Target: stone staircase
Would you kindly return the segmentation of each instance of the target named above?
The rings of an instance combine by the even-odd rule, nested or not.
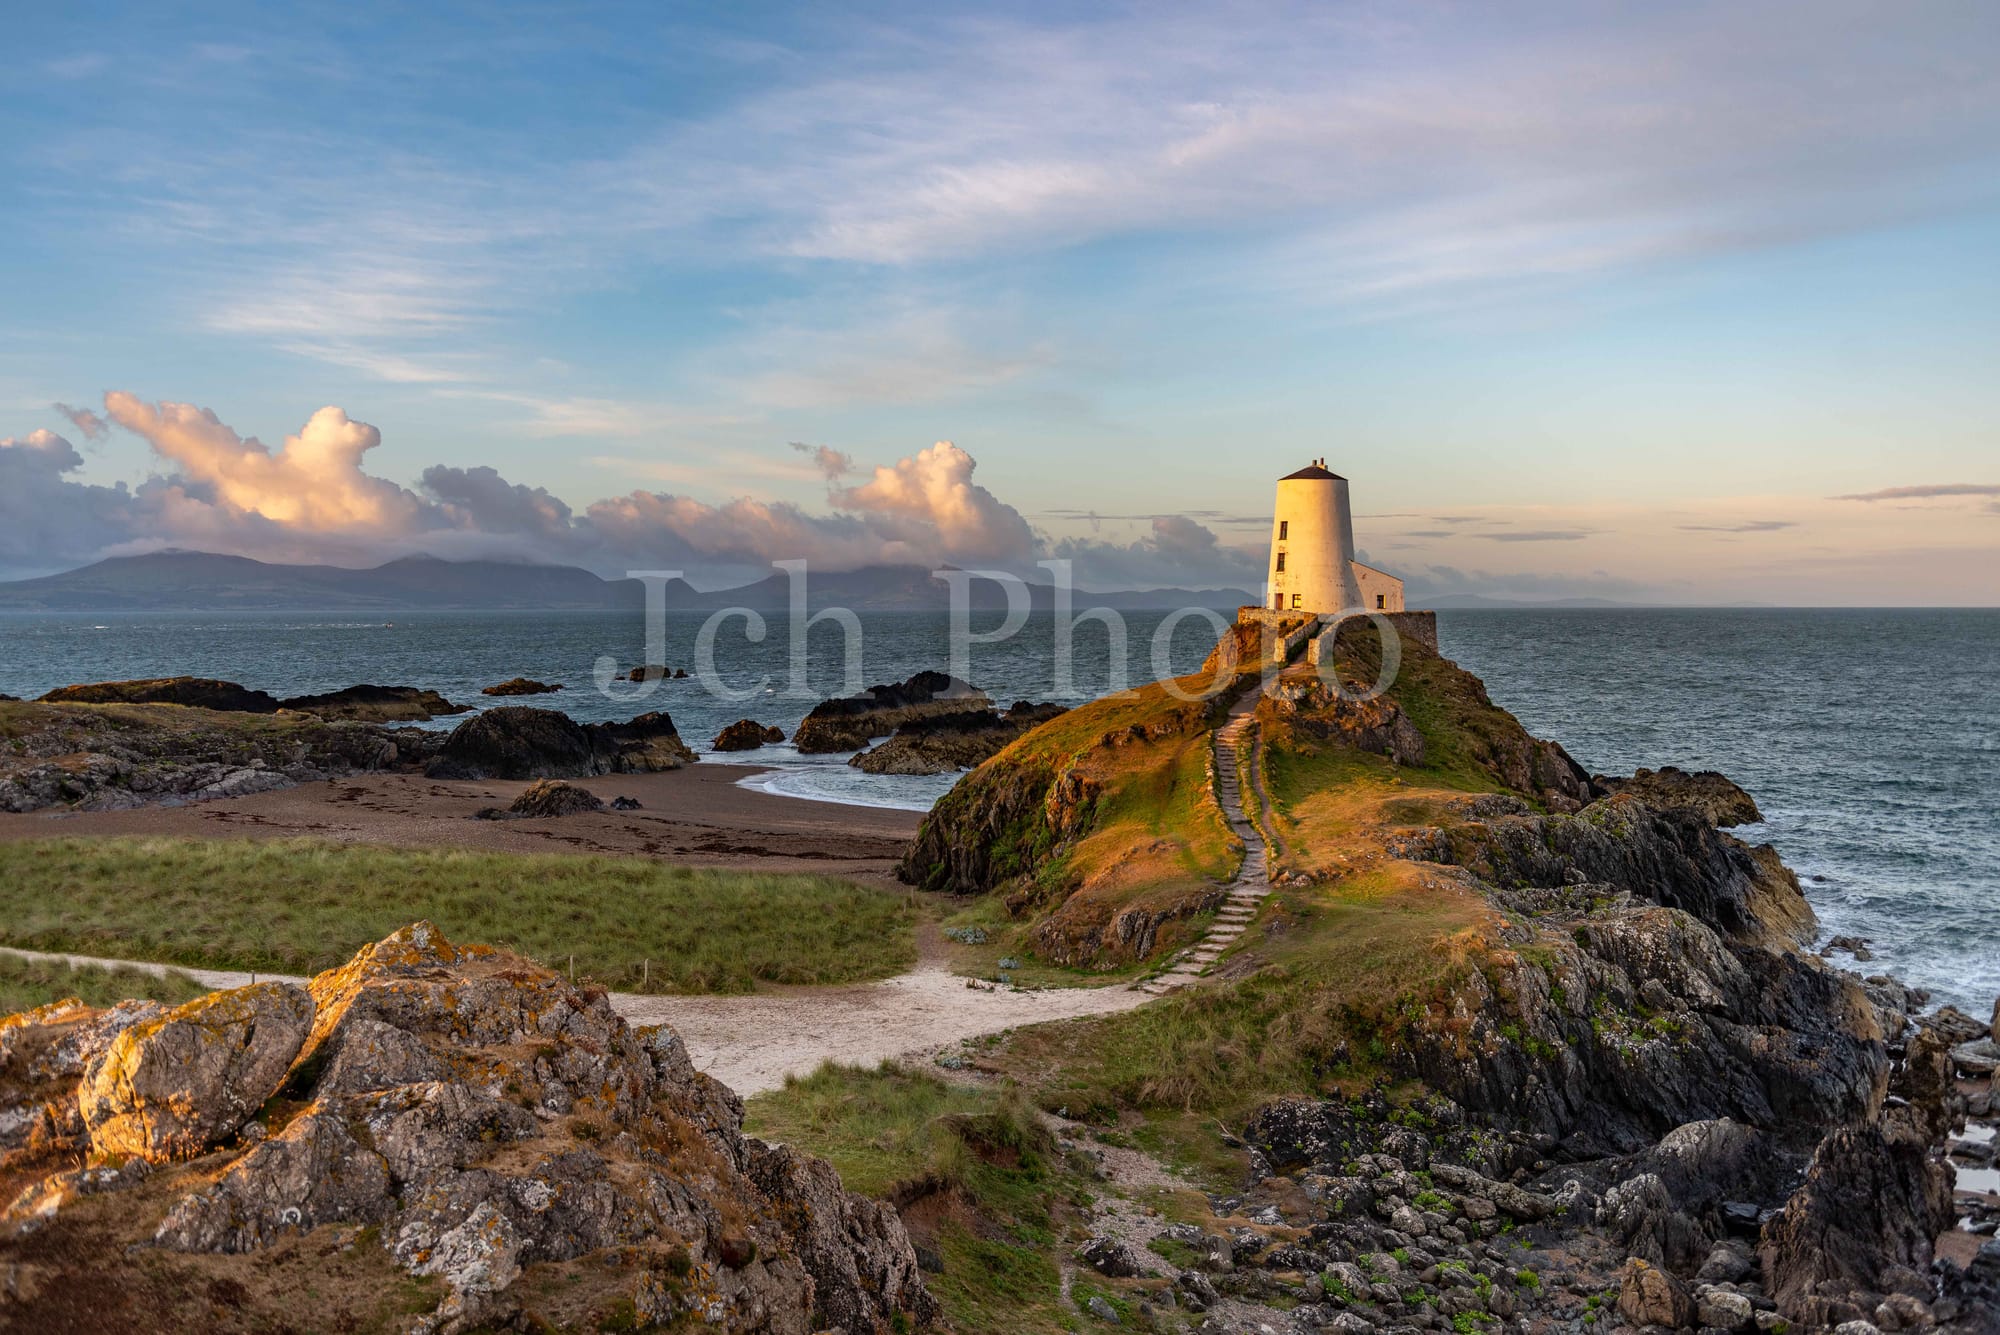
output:
[[[1254,711],[1260,692],[1252,691],[1231,710],[1229,720],[1214,733],[1214,760],[1218,798],[1232,830],[1245,844],[1245,856],[1209,931],[1201,940],[1185,951],[1168,970],[1135,986],[1138,990],[1155,995],[1167,993],[1199,978],[1247,928],[1256,915],[1261,900],[1270,894],[1267,844],[1259,825],[1245,813],[1241,756],[1254,742]]]

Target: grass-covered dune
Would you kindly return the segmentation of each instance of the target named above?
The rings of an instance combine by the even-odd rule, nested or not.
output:
[[[742,993],[762,984],[830,984],[889,976],[914,963],[917,909],[909,895],[824,876],[686,869],[639,858],[398,849],[301,840],[59,839],[0,843],[0,944],[32,949],[196,966],[304,974],[329,968],[412,920],[429,919],[452,938],[502,945],[547,964],[625,991]]]
[[[177,1005],[211,990],[182,972],[170,971],[163,975],[131,967],[74,966],[62,961],[29,960],[0,952],[0,1016],[17,1014],[59,1000],[75,998],[90,1006],[106,1007],[131,998],[150,998]]]

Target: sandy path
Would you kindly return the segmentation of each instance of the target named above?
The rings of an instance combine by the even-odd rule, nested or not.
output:
[[[1026,1024],[1129,1010],[1150,1000],[1147,994],[1122,986],[1029,992],[977,987],[933,964],[880,982],[829,988],[795,988],[744,996],[662,996],[613,993],[610,1000],[619,1014],[635,1024],[670,1023],[681,1036],[697,1066],[745,1096],[780,1087],[788,1074],[808,1074],[827,1059],[864,1066]],[[153,973],[181,972],[214,989],[238,987],[256,980],[306,981],[293,976],[185,968],[152,963],[44,953],[0,947],[0,952],[25,959],[102,966],[124,965]]]

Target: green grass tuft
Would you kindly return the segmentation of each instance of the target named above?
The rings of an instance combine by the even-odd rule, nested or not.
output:
[[[129,967],[109,968],[71,965],[57,961],[32,961],[0,953],[0,1016],[17,1014],[61,999],[76,998],[90,1006],[105,1007],[127,999],[149,998],[176,1005],[207,993],[210,989],[185,974],[170,970],[165,976]]]

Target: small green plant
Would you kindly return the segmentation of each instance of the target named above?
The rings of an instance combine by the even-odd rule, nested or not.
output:
[[[1400,1247],[1394,1250],[1391,1254],[1398,1263],[1402,1265],[1408,1265],[1410,1258],[1409,1249]]]
[[[1516,1272],[1516,1282],[1518,1286],[1531,1290],[1538,1290],[1541,1286],[1541,1280],[1539,1274],[1531,1269],[1524,1268]]]
[[[1448,1212],[1451,1208],[1449,1199],[1434,1191],[1426,1190],[1417,1194],[1413,1201],[1416,1208],[1422,1211]]]

